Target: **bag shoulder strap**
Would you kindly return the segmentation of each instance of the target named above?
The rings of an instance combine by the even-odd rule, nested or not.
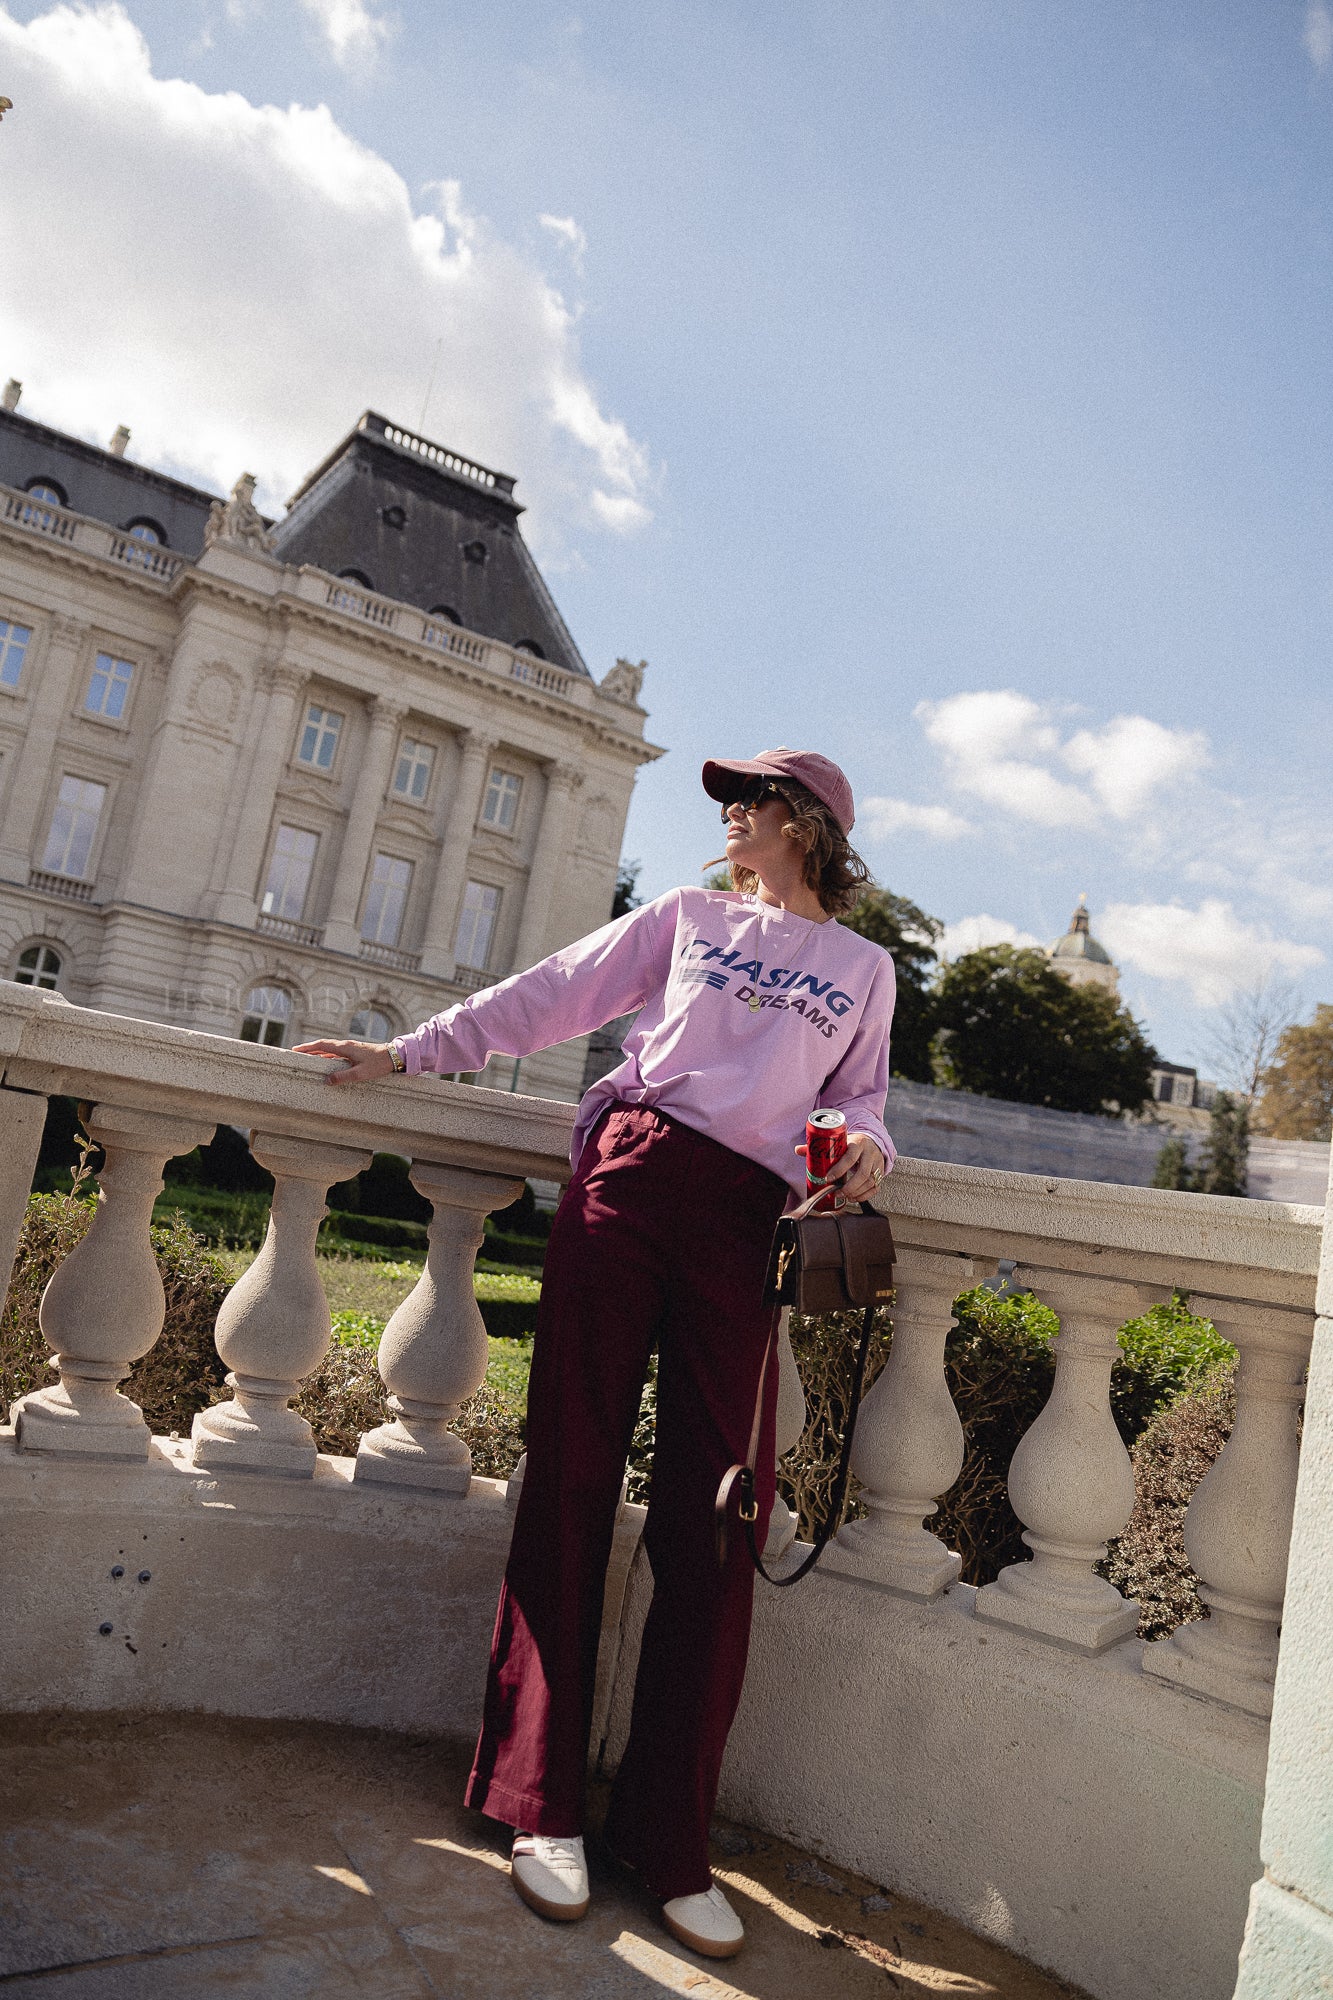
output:
[[[840,1458],[829,1508],[810,1550],[795,1569],[781,1576],[770,1573],[758,1548],[755,1527],[757,1516],[754,1470],[757,1461],[764,1397],[769,1367],[775,1352],[779,1313],[774,1312],[763,1361],[746,1463],[730,1466],[719,1485],[715,1501],[715,1535],[719,1568],[726,1564],[729,1540],[729,1512],[732,1493],[739,1490],[737,1513],[745,1534],[748,1550],[755,1570],[774,1587],[789,1587],[802,1579],[816,1564],[835,1533],[845,1502],[856,1421],[860,1406],[876,1307],[872,1304],[865,1307]]]

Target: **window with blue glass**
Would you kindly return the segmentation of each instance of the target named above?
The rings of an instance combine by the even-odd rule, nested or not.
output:
[[[332,769],[344,716],[312,703],[308,708],[297,753],[297,761],[311,768],[326,771]]]
[[[134,669],[133,663],[107,653],[98,652],[91,676],[85,702],[85,713],[112,720],[119,720],[124,716]]]
[[[0,686],[17,687],[21,676],[27,648],[32,638],[32,629],[18,623],[0,619]]]

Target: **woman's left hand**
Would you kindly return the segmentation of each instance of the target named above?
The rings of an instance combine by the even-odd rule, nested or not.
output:
[[[838,1184],[840,1193],[850,1202],[869,1200],[877,1191],[887,1171],[887,1161],[878,1146],[866,1134],[852,1133],[848,1135],[846,1151],[830,1171],[829,1182]],[[803,1143],[794,1148],[798,1155],[804,1157],[807,1149]]]

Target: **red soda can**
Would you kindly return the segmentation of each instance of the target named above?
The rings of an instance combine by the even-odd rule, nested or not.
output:
[[[813,1194],[820,1188],[826,1186],[831,1169],[845,1154],[847,1147],[847,1121],[844,1113],[835,1109],[816,1109],[809,1114],[805,1130],[807,1195]],[[830,1188],[827,1197],[816,1204],[816,1212],[844,1206],[844,1198],[839,1193]]]

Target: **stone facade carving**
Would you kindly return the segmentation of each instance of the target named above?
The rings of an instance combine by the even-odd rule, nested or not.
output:
[[[268,528],[254,504],[255,476],[244,472],[235,482],[228,502],[214,501],[204,531],[205,549],[210,548],[220,541],[238,542],[262,553],[272,553],[274,531]]]
[[[599,690],[602,695],[626,706],[637,707],[647,664],[646,659],[633,664],[621,657],[601,681]]]

